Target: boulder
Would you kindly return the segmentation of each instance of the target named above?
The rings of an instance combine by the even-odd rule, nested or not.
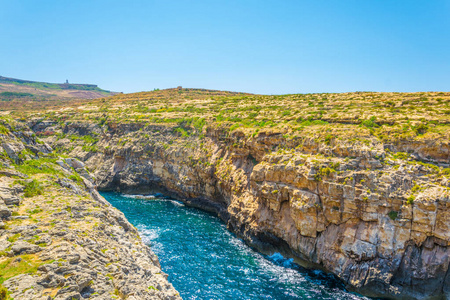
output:
[[[65,161],[69,166],[74,168],[75,169],[84,168],[85,166],[85,164],[79,160],[74,158],[66,158]]]
[[[2,219],[10,217],[12,213],[11,212],[8,208],[1,199],[0,202],[0,219]]]
[[[41,250],[39,246],[20,240],[14,243],[11,249],[14,253],[15,255],[24,254],[33,254],[38,252]]]
[[[21,143],[7,143],[6,142],[2,143],[2,145],[3,148],[6,152],[9,157],[15,161],[19,160],[19,156],[18,156],[25,148],[23,144]]]

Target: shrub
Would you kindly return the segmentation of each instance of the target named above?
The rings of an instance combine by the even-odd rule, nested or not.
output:
[[[415,193],[420,191],[423,189],[418,185],[416,183],[416,186],[415,184],[411,190],[412,193]]]
[[[331,168],[325,167],[326,168],[321,168],[319,174],[322,176],[329,176],[331,173],[335,173],[336,172],[335,170]]]
[[[388,217],[389,216],[391,220],[396,220],[398,216],[398,212],[396,211],[391,211],[388,213]]]
[[[180,133],[183,137],[189,137],[189,133],[183,128],[181,127],[179,127],[175,129],[175,133],[176,132]]]
[[[379,126],[376,122],[376,117],[374,116],[373,115],[370,119],[362,121],[361,124],[362,125],[368,128],[370,128],[379,127]]]
[[[396,153],[392,156],[396,159],[407,160],[409,158],[409,154],[404,152],[398,152]]]
[[[31,182],[27,183],[25,183],[24,196],[27,197],[32,197],[38,195],[42,195],[43,191],[43,187],[42,186],[37,180],[33,179]]]
[[[418,125],[413,127],[413,131],[418,135],[421,135],[427,132],[428,128],[428,125],[423,123],[422,123]]]

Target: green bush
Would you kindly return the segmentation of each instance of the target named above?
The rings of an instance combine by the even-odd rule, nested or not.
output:
[[[407,160],[409,158],[409,154],[404,152],[398,152],[394,154],[393,153],[393,157],[396,159]]]
[[[418,125],[413,127],[413,131],[418,135],[422,135],[427,132],[428,128],[428,125],[423,123],[422,123]]]
[[[391,220],[396,220],[398,216],[398,212],[396,211],[391,211],[388,213],[388,217],[389,216]]]
[[[379,126],[376,122],[376,117],[374,116],[373,115],[370,119],[362,121],[361,124],[362,125],[368,128],[370,128],[379,127]]]
[[[42,195],[43,191],[43,187],[42,186],[37,180],[33,179],[31,182],[25,183],[24,196],[27,197],[32,197],[38,195]]]
[[[181,127],[179,127],[175,129],[175,133],[176,132],[180,133],[183,137],[189,137],[190,134],[183,128]]]
[[[412,193],[420,192],[422,189],[419,185],[416,184],[416,186],[415,184],[411,190]]]
[[[329,176],[331,174],[336,172],[337,171],[333,169],[328,167],[323,167],[325,168],[321,168],[318,173],[321,177],[324,176]]]

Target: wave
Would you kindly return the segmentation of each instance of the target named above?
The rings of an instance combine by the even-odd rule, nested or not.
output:
[[[121,194],[122,197],[136,199],[141,199],[145,200],[156,199],[155,195],[133,195],[125,194]]]

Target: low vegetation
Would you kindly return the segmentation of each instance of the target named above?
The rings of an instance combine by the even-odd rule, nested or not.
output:
[[[1,284],[8,279],[21,274],[32,274],[36,272],[39,266],[45,262],[40,261],[36,255],[29,254],[31,255],[22,255],[5,259],[0,262],[0,284]]]
[[[447,137],[450,130],[450,93],[437,92],[421,93],[386,93],[362,92],[335,94],[308,94],[274,95],[270,96],[195,89],[171,89],[129,94],[120,94],[112,97],[93,100],[88,102],[65,103],[61,105],[72,107],[63,111],[38,112],[36,115],[54,120],[70,122],[89,120],[96,120],[99,125],[110,128],[124,122],[137,122],[143,127],[150,124],[174,124],[179,134],[186,137],[193,134],[200,135],[205,125],[227,128],[230,132],[237,130],[245,132],[247,136],[256,136],[261,129],[270,129],[282,131],[290,138],[307,135],[312,136],[318,135],[325,143],[331,144],[340,140],[356,138],[369,145],[373,139],[388,143],[403,140],[412,140],[430,137]],[[89,141],[86,150],[95,150],[94,141]],[[24,115],[22,111],[13,113],[19,116]]]

